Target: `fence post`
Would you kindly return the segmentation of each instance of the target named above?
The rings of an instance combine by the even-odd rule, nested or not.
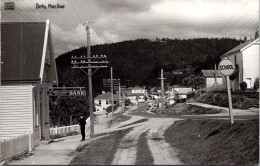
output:
[[[58,134],[58,129],[56,124],[55,129],[55,134]]]
[[[32,150],[32,138],[31,137],[32,133],[29,129],[28,133],[29,139],[28,138],[29,141],[28,148],[28,152],[29,154]]]

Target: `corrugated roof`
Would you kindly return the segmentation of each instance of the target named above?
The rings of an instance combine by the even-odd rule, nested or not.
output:
[[[253,42],[257,40],[259,40],[259,38],[255,39],[251,39],[247,41],[244,43],[242,43],[232,49],[220,57],[221,59],[230,55],[240,52],[241,48],[242,49]]]
[[[46,24],[45,22],[40,23],[22,22],[15,22],[11,23],[9,22],[7,23],[1,23],[1,47],[2,63],[3,61],[2,68],[2,81],[24,81],[39,80],[43,48],[44,39]]]
[[[97,100],[111,100],[111,92],[108,92],[108,93],[98,95],[98,96],[94,98]],[[114,100],[118,100],[119,98],[119,94],[113,94],[113,98]]]
[[[202,70],[202,72],[203,76],[208,77],[215,77],[215,70]],[[218,70],[216,70],[217,76],[217,77],[221,77],[224,75]]]

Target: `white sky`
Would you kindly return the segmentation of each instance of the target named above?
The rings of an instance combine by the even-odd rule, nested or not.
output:
[[[4,2],[11,2],[8,0],[3,0],[1,5],[2,9],[1,16],[3,22],[42,22],[50,19],[55,52],[56,56],[76,48],[86,45],[86,33],[83,23],[90,20],[91,34],[91,41],[92,45],[144,38],[152,39],[159,38],[180,38],[182,39],[208,37],[229,37],[242,38],[247,35],[253,37],[255,31],[259,24],[259,0],[12,0],[15,4],[15,10],[4,10]],[[47,5],[50,3],[54,5],[58,3],[66,7],[63,9],[36,9],[36,3]]]

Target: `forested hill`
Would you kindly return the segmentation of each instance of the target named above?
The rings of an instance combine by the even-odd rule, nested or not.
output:
[[[158,77],[161,68],[169,72],[179,69],[184,71],[188,69],[190,73],[198,74],[203,69],[214,69],[214,65],[220,61],[219,57],[226,52],[241,43],[242,41],[226,38],[219,39],[215,38],[210,39],[206,38],[182,40],[176,39],[166,39],[164,38],[153,41],[146,39],[140,39],[132,41],[125,41],[116,43],[97,45],[91,47],[91,55],[107,55],[109,62],[109,67],[113,66],[113,74],[114,78],[121,78],[121,84],[126,85],[126,80],[131,80],[131,85],[148,86],[157,86],[159,82]],[[87,86],[87,75],[78,69],[71,69],[71,55],[86,55],[87,52],[86,47],[82,47],[61,55],[56,59],[59,79],[61,83],[65,84],[68,86]],[[100,92],[102,87],[102,79],[106,78],[110,78],[110,68],[104,68],[98,70],[93,76],[93,84],[95,92]],[[182,78],[184,76],[169,79],[165,81],[172,84],[180,84]]]

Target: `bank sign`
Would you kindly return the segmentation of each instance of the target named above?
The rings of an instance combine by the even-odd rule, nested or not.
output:
[[[58,89],[60,90],[49,90],[49,96],[86,96],[86,90],[62,90]]]
[[[232,75],[233,74],[235,70],[235,66],[233,62],[232,61],[227,59],[223,59],[220,63],[219,62],[218,69],[223,75],[228,76]]]

